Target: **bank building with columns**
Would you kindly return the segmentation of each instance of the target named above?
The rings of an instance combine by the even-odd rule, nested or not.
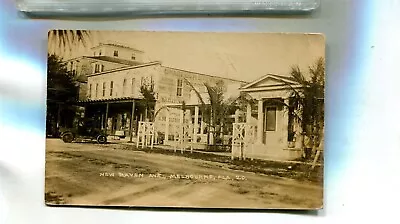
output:
[[[119,43],[107,42],[91,48],[92,54],[70,59],[65,61],[67,68],[81,80],[79,96],[79,103],[84,109],[84,116],[93,118],[97,127],[106,131],[110,138],[117,138],[136,141],[141,132],[141,126],[150,123],[154,129],[151,139],[151,145],[156,144],[168,146],[182,150],[207,150],[209,145],[214,141],[209,133],[209,127],[201,112],[201,106],[210,103],[204,82],[212,85],[224,83],[224,98],[239,96],[242,92],[251,97],[254,103],[246,105],[246,109],[234,111],[227,119],[226,130],[221,133],[222,145],[226,146],[233,158],[249,158],[290,160],[301,156],[302,141],[300,137],[302,130],[290,112],[291,109],[282,105],[289,105],[290,95],[288,84],[293,88],[300,88],[299,84],[289,77],[272,74],[267,74],[252,82],[248,82],[164,66],[161,61],[147,61],[144,52]],[[140,89],[144,85],[150,87],[154,91],[155,101],[149,111]],[[159,136],[164,136],[161,142]]]

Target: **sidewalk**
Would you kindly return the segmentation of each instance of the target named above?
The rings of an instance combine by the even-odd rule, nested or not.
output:
[[[262,160],[268,162],[272,162],[285,163],[289,165],[292,164],[312,165],[312,163],[311,162],[291,161],[274,159],[264,157],[266,158],[257,158],[257,160]],[[109,139],[108,141],[112,143],[121,144],[128,146],[131,146],[136,148],[136,138],[131,139],[134,142],[129,142],[130,138],[127,138],[123,139],[118,139],[120,140],[114,139]],[[222,156],[231,158],[231,153],[229,152],[215,152],[200,150],[193,149],[193,152],[198,153],[212,155]],[[160,145],[156,144],[155,143],[154,148],[159,149],[171,151],[175,151],[174,146],[168,145]],[[186,149],[185,152],[190,152],[190,149]],[[180,153],[180,149],[179,148],[175,150]],[[317,163],[316,166],[321,166],[321,164]],[[250,158],[246,159],[250,161]],[[139,148],[140,150],[140,145]]]

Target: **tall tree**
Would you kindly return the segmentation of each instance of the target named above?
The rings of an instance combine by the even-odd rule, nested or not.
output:
[[[48,55],[47,80],[47,116],[46,120],[49,130],[58,131],[54,129],[59,127],[61,113],[63,109],[64,109],[75,104],[77,99],[78,93],[78,87],[74,77],[71,72],[67,71],[66,67],[61,58],[55,55]]]
[[[294,80],[300,84],[301,88],[296,88],[291,84],[284,82],[289,86],[292,100],[289,106],[295,109],[292,115],[295,116],[300,123],[305,137],[309,139],[310,144],[312,148],[312,152],[320,152],[319,148],[324,146],[321,143],[324,137],[324,100],[325,78],[325,62],[324,58],[319,58],[314,64],[309,67],[307,76],[298,66],[293,66],[291,69],[290,75]],[[316,154],[318,158],[320,154]]]
[[[47,97],[48,101],[56,102],[73,103],[77,100],[77,84],[74,75],[70,72],[67,69],[61,58],[55,55],[48,55],[47,80]]]
[[[156,93],[154,91],[154,83],[152,82],[148,83],[142,83],[142,85],[140,87],[140,93],[142,94],[143,98],[140,102],[141,105],[144,109],[144,118],[145,120],[149,118],[150,120],[154,120],[156,114],[154,113],[154,109],[156,101],[156,96],[155,98]],[[150,119],[149,117],[150,114]]]

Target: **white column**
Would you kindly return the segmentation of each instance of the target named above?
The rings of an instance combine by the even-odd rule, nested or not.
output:
[[[169,134],[169,122],[170,116],[168,108],[166,110],[166,114],[165,129],[164,140],[164,144],[167,144],[169,139],[168,140]]]
[[[236,109],[235,114],[235,118],[234,116],[235,122],[235,123],[239,123],[239,109]]]
[[[258,102],[258,113],[257,130],[257,143],[262,143],[263,135],[263,101],[261,98]]]
[[[193,122],[191,120],[191,111],[192,110],[188,109],[185,111],[185,115],[186,117],[185,118],[188,122],[189,123]]]
[[[183,125],[184,121],[184,112],[181,108],[179,111],[180,111],[180,124]]]
[[[251,120],[251,105],[249,104],[247,104],[247,108],[245,109],[247,109],[246,114],[246,123],[249,124],[250,124]]]
[[[194,142],[197,142],[197,135],[198,129],[199,113],[199,107],[197,106],[195,106],[194,123],[193,128],[194,126],[194,132],[193,139],[194,137]]]

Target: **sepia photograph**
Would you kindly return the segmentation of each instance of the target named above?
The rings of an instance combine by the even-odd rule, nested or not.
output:
[[[295,33],[254,33],[127,31],[51,30],[48,35],[46,126],[45,204],[52,206],[100,206],[186,208],[259,209],[317,210],[323,208],[324,194],[324,128],[325,62],[325,38],[323,34]]]

